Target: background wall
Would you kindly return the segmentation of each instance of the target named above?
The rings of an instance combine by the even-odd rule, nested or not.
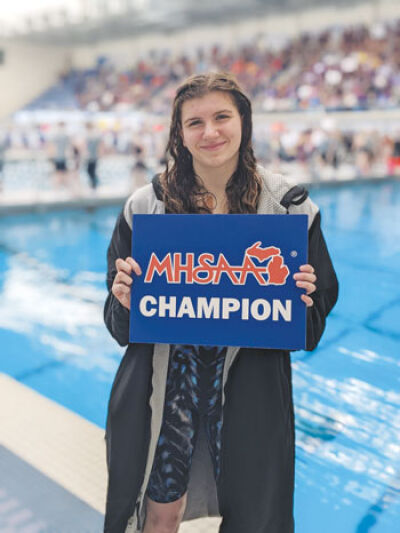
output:
[[[0,48],[4,54],[4,62],[0,66],[0,85],[1,89],[0,108],[0,119],[12,113],[40,94],[57,81],[61,73],[71,66],[71,50],[66,48],[41,46],[4,41],[0,43]]]

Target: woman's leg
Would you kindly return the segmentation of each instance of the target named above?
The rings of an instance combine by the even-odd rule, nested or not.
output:
[[[199,399],[199,362],[195,355],[192,347],[179,345],[172,348],[170,357],[162,426],[154,459],[152,470],[146,492],[147,502],[145,533],[175,533],[183,516],[186,500],[189,476],[199,419],[198,409]]]
[[[220,474],[221,436],[222,426],[222,389],[223,371],[226,354],[226,348],[222,347],[218,347],[212,348],[202,348],[202,357],[206,365],[206,377],[203,381],[204,390],[203,395],[202,410],[205,416],[205,426],[209,449],[213,465],[215,478],[218,481]]]
[[[144,533],[174,533],[178,530],[186,505],[186,496],[193,453],[200,417],[208,420],[207,428],[209,444],[216,478],[219,474],[220,451],[222,375],[226,349],[213,347],[195,347],[178,345],[173,348],[170,358],[162,426],[147,490],[147,507]]]
[[[186,505],[187,494],[185,493],[182,497],[175,501],[170,503],[159,503],[154,501],[147,497],[146,502],[146,521],[143,533],[177,533],[183,516]]]

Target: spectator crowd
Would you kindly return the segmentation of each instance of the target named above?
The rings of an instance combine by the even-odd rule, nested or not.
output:
[[[92,70],[71,72],[65,76],[62,83],[74,92],[77,108],[90,111],[112,111],[143,110],[159,114],[168,113],[175,90],[180,81],[189,75],[210,70],[227,70],[233,72],[251,97],[256,111],[342,110],[391,109],[400,105],[400,19],[384,23],[378,23],[370,27],[364,25],[332,28],[319,33],[304,33],[296,38],[288,39],[279,48],[270,46],[265,35],[259,34],[246,44],[229,48],[221,46],[189,50],[177,55],[161,48],[154,51],[125,71],[120,71],[111,59],[101,58]]]
[[[347,111],[400,109],[400,19],[371,26],[334,27],[319,33],[305,33],[294,39],[287,39],[280,47],[267,45],[266,35],[257,35],[250,43],[229,47],[214,45],[206,48],[187,50],[179,56],[167,50],[155,50],[123,72],[109,59],[102,57],[93,69],[85,71],[70,71],[60,82],[64,90],[49,91],[25,108],[24,120],[11,122],[0,129],[0,188],[10,181],[6,170],[21,161],[38,160],[47,161],[52,184],[64,187],[84,174],[88,186],[94,190],[105,181],[114,182],[122,175],[134,186],[151,176],[163,167],[171,101],[181,80],[192,74],[212,70],[225,70],[233,72],[251,97],[255,113],[254,144],[258,160],[273,170],[293,175],[297,181],[338,180],[369,176],[381,177],[400,173],[400,126],[397,132],[393,126],[378,128],[366,121],[364,127],[346,127],[326,117],[318,126],[301,119],[289,126],[277,117],[275,122],[266,119],[262,112],[314,111],[324,110],[329,118],[329,111]],[[37,122],[34,118],[36,110],[57,109],[67,113],[74,107],[82,112],[82,121]],[[69,93],[63,104],[60,95]],[[18,173],[13,172],[12,180],[18,180]],[[56,93],[56,103],[51,96]]]

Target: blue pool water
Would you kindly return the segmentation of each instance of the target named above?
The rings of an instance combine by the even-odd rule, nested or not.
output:
[[[400,182],[393,182],[313,190],[311,196],[321,207],[324,231],[340,282],[340,299],[329,320],[326,332],[317,351],[293,353],[297,440],[296,491],[295,508],[298,533],[393,533],[400,530],[400,286]],[[4,372],[104,428],[108,395],[122,352],[103,327],[102,308],[105,297],[105,255],[118,209],[109,208],[90,213],[75,211],[38,215],[14,216],[0,219],[0,372]]]

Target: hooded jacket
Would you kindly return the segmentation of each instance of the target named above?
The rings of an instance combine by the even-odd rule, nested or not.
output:
[[[187,505],[183,520],[209,516],[223,516],[219,533],[293,533],[294,449],[294,422],[290,354],[283,350],[228,347],[224,365],[222,390],[223,416],[221,462],[221,474],[216,485],[202,423],[197,438],[190,475]],[[107,464],[109,474],[104,533],[138,533],[142,531],[145,517],[144,497],[161,428],[170,346],[165,344],[129,344],[129,313],[112,294],[111,289],[116,272],[115,259],[131,256],[132,214],[165,214],[164,204],[156,195],[157,188],[150,184],[136,191],[130,196],[117,220],[107,255],[108,265],[107,284],[109,292],[104,311],[105,322],[111,334],[121,346],[128,346],[115,377],[109,401],[106,429]],[[292,199],[292,186],[282,175],[272,174],[258,167],[263,182],[257,213],[264,214],[304,213],[308,215],[309,241],[309,263],[315,268],[317,290],[311,295],[315,305],[307,309],[307,350],[314,350],[324,330],[326,317],[337,300],[338,283],[321,229],[319,208],[308,198]]]

